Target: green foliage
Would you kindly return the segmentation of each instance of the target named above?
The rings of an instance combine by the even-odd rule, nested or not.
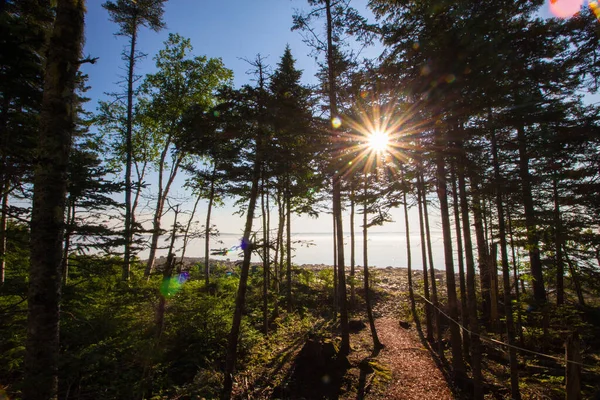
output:
[[[116,23],[120,26],[119,35],[128,36],[136,35],[140,26],[147,27],[157,32],[166,26],[163,21],[164,6],[165,0],[138,0],[134,1],[124,0],[106,1],[102,6],[107,10],[112,21]]]
[[[334,276],[333,275],[333,269],[329,268],[324,268],[326,269],[319,270],[317,274],[317,279],[322,285],[325,291],[332,291],[333,289]]]

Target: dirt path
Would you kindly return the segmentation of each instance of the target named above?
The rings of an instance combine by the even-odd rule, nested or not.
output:
[[[427,349],[423,347],[413,330],[406,330],[399,326],[398,320],[391,317],[383,317],[376,320],[376,325],[380,339],[386,347],[377,355],[377,360],[391,370],[391,382],[383,389],[384,393],[374,393],[372,397],[366,394],[365,398],[416,400],[432,399],[437,400],[452,400],[453,396],[444,377],[438,368]]]

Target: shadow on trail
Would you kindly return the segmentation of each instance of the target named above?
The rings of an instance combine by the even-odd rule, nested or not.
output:
[[[359,365],[360,372],[359,383],[358,387],[357,400],[363,400],[368,391],[371,383],[371,381],[367,382],[367,377],[369,376],[374,377],[375,369],[371,366],[370,361],[378,356],[381,350],[380,348],[375,348],[371,354],[371,355],[362,360]]]
[[[348,359],[339,353],[334,343],[330,340],[312,336],[307,340],[296,358],[288,376],[283,380],[284,384],[274,389],[273,398],[286,399],[335,399],[339,397],[346,372],[350,366]]]

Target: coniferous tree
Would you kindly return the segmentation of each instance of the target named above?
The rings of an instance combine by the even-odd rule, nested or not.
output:
[[[70,156],[67,177],[67,190],[65,232],[62,263],[63,278],[65,285],[69,274],[69,261],[72,252],[82,254],[89,250],[99,250],[109,254],[118,244],[117,234],[108,224],[114,217],[114,211],[120,209],[122,205],[110,196],[123,190],[122,182],[110,180],[108,176],[116,173],[102,163],[101,155],[105,150],[99,135],[88,132],[93,120],[91,113],[84,110],[83,106],[89,99],[85,97],[85,92],[90,88],[86,86],[87,75],[78,74],[76,129],[74,133],[72,150]]]
[[[342,176],[334,171],[341,169],[336,164],[337,157],[346,150],[341,147],[343,141],[341,131],[338,130],[342,123],[339,107],[339,93],[338,82],[341,72],[340,68],[341,52],[341,38],[343,33],[355,34],[365,32],[359,28],[365,26],[367,22],[354,9],[349,6],[349,2],[341,2],[335,3],[330,0],[309,0],[309,5],[313,6],[313,11],[304,15],[300,14],[294,15],[294,29],[303,29],[311,33],[304,39],[313,49],[317,53],[323,53],[325,57],[324,70],[327,76],[324,80],[325,94],[330,121],[332,125],[331,134],[331,167],[333,171],[332,182],[332,207],[336,236],[335,240],[337,277],[337,298],[339,302],[340,321],[342,337],[340,349],[341,354],[348,354],[350,349],[348,319],[344,248],[344,238],[342,218],[342,198],[341,194],[342,182]],[[316,37],[310,25],[314,18],[324,18],[325,22],[324,38]]]
[[[18,218],[29,212],[16,205],[11,205],[11,197],[18,199],[30,199],[34,156],[32,150],[35,146],[36,137],[39,127],[43,86],[43,67],[47,36],[54,17],[49,1],[24,0],[17,2],[8,2],[0,12],[0,76],[0,284],[4,284],[6,273],[6,249],[8,220]]]
[[[22,399],[29,400],[56,399],[58,394],[59,318],[60,314],[62,241],[64,233],[64,214],[66,190],[66,176],[75,120],[75,92],[77,71],[79,66],[83,41],[85,2],[81,0],[58,0],[55,19],[46,57],[44,80],[44,90],[37,150],[38,157],[34,175],[34,191],[31,227],[31,260],[29,276],[27,339],[25,361],[25,381]]]
[[[311,205],[319,188],[321,179],[316,170],[318,154],[318,146],[321,140],[314,124],[311,109],[310,90],[301,84],[301,71],[297,70],[289,46],[287,46],[276,69],[273,74],[269,83],[270,99],[269,107],[271,111],[268,121],[272,131],[272,140],[267,143],[269,156],[264,160],[275,181],[275,186],[280,192],[285,208],[286,224],[286,295],[288,307],[291,307],[292,294],[291,273],[291,216],[292,212],[316,215]]]
[[[253,144],[251,151],[248,155],[252,166],[250,178],[250,187],[244,232],[241,244],[244,255],[240,276],[239,286],[237,292],[232,326],[228,339],[225,372],[225,378],[221,398],[225,400],[230,398],[233,385],[233,375],[237,358],[237,349],[242,315],[245,303],[251,255],[255,248],[255,244],[251,237],[255,209],[259,193],[259,187],[261,167],[264,159],[266,128],[266,112],[265,108],[266,102],[264,86],[257,88],[246,87],[239,91],[230,93],[234,96],[223,104],[221,113],[227,130],[235,132]]]

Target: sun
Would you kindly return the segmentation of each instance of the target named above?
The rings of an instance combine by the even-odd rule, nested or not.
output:
[[[368,145],[370,149],[378,153],[385,152],[388,148],[390,139],[388,133],[384,131],[378,130],[374,130],[376,131],[371,132],[368,138]]]

